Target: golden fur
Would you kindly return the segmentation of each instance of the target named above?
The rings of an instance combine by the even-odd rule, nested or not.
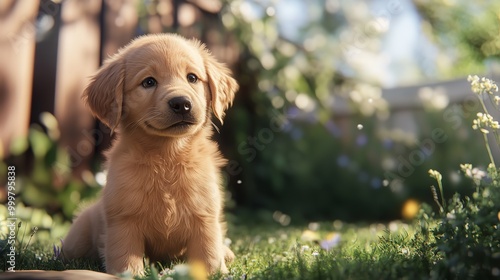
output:
[[[222,122],[224,112],[231,104],[238,86],[225,66],[217,62],[199,41],[185,39],[177,35],[162,34],[139,37],[108,60],[92,79],[82,96],[96,117],[119,133],[107,155],[107,184],[99,201],[85,210],[78,216],[63,243],[63,254],[66,259],[85,257],[103,258],[107,273],[119,273],[130,270],[134,275],[144,273],[143,255],[153,261],[173,260],[186,257],[189,262],[198,261],[204,263],[208,272],[228,272],[225,261],[231,261],[235,255],[224,245],[225,227],[223,222],[220,167],[226,163],[212,139],[211,112]],[[172,105],[172,101],[180,98],[181,106]]]

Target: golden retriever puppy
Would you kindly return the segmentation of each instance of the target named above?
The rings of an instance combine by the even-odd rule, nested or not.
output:
[[[231,104],[238,86],[227,68],[218,62],[200,42],[169,34],[143,36],[136,39],[108,60],[93,78],[82,96],[96,117],[119,134],[107,154],[107,183],[99,201],[85,210],[78,216],[63,243],[63,256],[67,259],[89,257],[102,258],[107,272],[112,274],[130,271],[135,275],[144,273],[143,255],[153,261],[173,260],[181,258],[193,262],[202,262],[209,273],[220,271],[227,274],[226,261],[232,261],[234,254],[224,245],[225,227],[222,210],[223,206],[220,169],[225,163],[216,144],[212,140],[212,113],[222,122],[224,112]]]

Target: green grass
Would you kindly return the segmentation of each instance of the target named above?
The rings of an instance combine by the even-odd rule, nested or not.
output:
[[[344,224],[338,222],[332,223],[313,224],[301,226],[282,226],[277,224],[252,226],[246,225],[230,226],[229,233],[232,249],[236,255],[236,259],[229,267],[230,275],[214,275],[212,279],[383,279],[411,279],[428,278],[430,269],[427,255],[429,250],[416,250],[414,242],[415,227],[395,221],[388,225],[379,224],[365,225],[356,225]],[[83,269],[103,271],[99,263],[94,260],[79,260],[67,263],[54,258],[53,244],[60,245],[59,240],[39,240],[36,232],[31,238],[31,234],[24,234],[23,244],[19,243],[16,270],[37,269],[50,270]],[[155,264],[153,270],[150,263],[145,279],[159,279],[158,272],[168,267],[168,273],[161,278],[188,279],[180,272],[175,272],[175,264]],[[321,242],[334,235],[341,236],[331,243],[332,247],[328,250],[321,247]],[[7,269],[6,260],[2,259],[3,270]],[[23,235],[24,225],[19,230],[19,236]],[[2,252],[2,258],[5,258],[6,252]]]
[[[358,226],[348,225],[335,229],[332,225],[322,224],[317,232],[310,231],[302,227],[246,230],[235,238],[234,250],[239,257],[231,267],[231,271],[237,279],[245,275],[250,279],[377,279],[400,278],[407,273],[405,263],[411,261],[418,256],[411,252],[409,248],[405,251],[406,244],[409,240],[412,228],[402,224],[392,223],[391,228],[396,231],[391,233],[385,225]],[[341,235],[341,240],[337,246],[327,251],[320,246],[314,236],[315,234],[319,235],[321,241],[333,231]],[[414,273],[421,275],[428,274],[416,266]]]

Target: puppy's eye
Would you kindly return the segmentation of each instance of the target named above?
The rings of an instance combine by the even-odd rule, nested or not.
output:
[[[189,83],[196,83],[198,81],[198,77],[194,74],[193,73],[190,73],[187,75],[187,79]]]
[[[157,81],[152,77],[148,77],[141,82],[143,83],[141,83],[144,88],[148,88],[153,87],[157,85]]]

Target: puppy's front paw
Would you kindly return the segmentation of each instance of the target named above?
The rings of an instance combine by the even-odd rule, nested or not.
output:
[[[144,276],[144,265],[142,256],[138,254],[133,254],[121,247],[116,248],[113,252],[108,246],[107,253],[105,259],[106,272],[110,274],[131,274],[134,276]]]
[[[220,268],[220,272],[223,274],[228,274],[229,272],[229,271],[224,261],[223,260]]]
[[[107,266],[106,269],[107,273],[113,274],[116,275],[116,274],[123,275],[129,275],[138,276],[140,277],[145,276],[144,267],[142,261],[141,263],[129,264],[125,266],[118,267],[114,266]]]
[[[211,258],[205,259],[205,261],[192,260],[191,259],[190,264],[195,266],[199,264],[204,267],[204,271],[211,275],[218,272],[225,274],[229,273],[229,271],[226,265],[226,263],[224,259],[224,256],[220,255],[220,257],[215,258]]]
[[[227,263],[231,263],[235,258],[235,256],[234,254],[230,248],[226,246],[224,246],[224,258]]]

